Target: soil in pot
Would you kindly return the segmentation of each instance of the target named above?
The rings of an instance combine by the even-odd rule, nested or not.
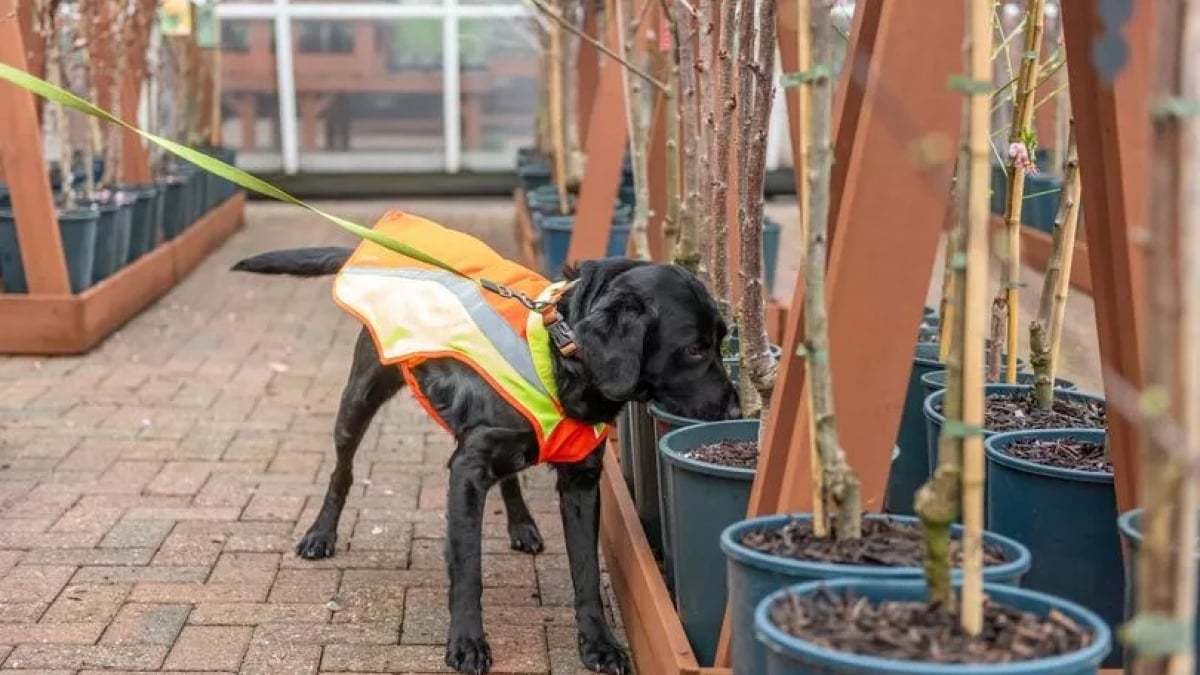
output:
[[[820,538],[814,535],[811,520],[792,520],[780,529],[750,531],[740,540],[744,546],[768,555],[791,559],[830,564],[893,567],[921,567],[924,562],[924,544],[921,528],[917,525],[886,518],[862,520],[862,538],[856,540],[838,541],[834,537]],[[1007,560],[1003,550],[996,546],[984,544],[984,566],[1004,564]],[[952,565],[961,565],[960,539],[954,537],[949,544]]]
[[[1112,463],[1105,455],[1105,447],[1103,443],[1092,442],[1073,438],[1051,439],[1038,439],[1032,438],[1004,446],[1000,451],[1016,458],[1044,466],[1082,471],[1113,473]]]
[[[869,602],[851,592],[838,593],[822,590],[807,596],[789,594],[769,607],[769,619],[783,632],[804,641],[841,652],[895,660],[950,664],[1008,663],[1050,658],[1080,651],[1094,642],[1095,633],[1056,610],[1043,617],[984,599],[983,631],[977,637],[970,636],[960,626],[956,612],[922,602],[902,601]]]
[[[985,403],[985,428],[992,433],[1034,429],[1082,428],[1104,428],[1106,424],[1106,407],[1102,401],[1064,396],[1055,396],[1052,410],[1042,411],[1036,405],[1032,388],[1017,391],[988,394]],[[937,401],[933,407],[938,414],[942,414],[942,401]]]
[[[756,469],[759,455],[759,447],[757,442],[751,441],[723,441],[723,442],[703,445],[690,452],[687,456],[695,460],[712,464],[736,468]]]

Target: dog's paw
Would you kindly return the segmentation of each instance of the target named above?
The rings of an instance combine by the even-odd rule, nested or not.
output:
[[[458,672],[473,675],[482,675],[490,670],[492,663],[490,647],[485,637],[458,636],[450,638],[447,645],[445,660],[446,665]]]
[[[632,675],[633,671],[632,663],[628,654],[624,648],[610,637],[591,637],[579,634],[579,652],[582,663],[588,669],[594,672],[612,675]]]
[[[335,554],[337,537],[336,532],[328,532],[309,530],[296,546],[296,555],[305,559],[314,560],[329,558]]]
[[[534,554],[538,554],[544,551],[544,543],[536,523],[531,520],[526,522],[509,525],[510,545],[513,550]]]

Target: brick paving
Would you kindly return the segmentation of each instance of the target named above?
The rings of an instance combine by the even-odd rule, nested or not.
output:
[[[333,462],[332,426],[358,325],[331,303],[329,281],[258,277],[225,271],[239,257],[273,248],[353,241],[351,237],[294,208],[257,202],[249,207],[247,226],[174,290],[87,356],[67,358],[0,358],[0,672],[53,673],[131,672],[312,673],[370,672],[441,673],[447,621],[443,544],[449,440],[405,394],[397,397],[378,414],[358,453],[354,486],[341,522],[338,555],[326,561],[303,561],[291,549],[317,512]],[[501,498],[492,495],[485,522],[484,615],[499,673],[578,674],[570,580],[551,474],[536,469],[525,475],[525,494],[546,541],[547,551],[536,557],[509,551]],[[409,202],[408,208],[484,237],[506,254],[515,253],[510,201]],[[369,224],[387,205],[375,203],[328,204],[333,211]]]

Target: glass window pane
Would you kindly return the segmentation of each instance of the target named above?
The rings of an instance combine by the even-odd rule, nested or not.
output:
[[[281,153],[274,22],[270,20],[244,20],[222,19],[221,24],[221,78],[222,96],[221,133],[225,144],[238,150],[237,164],[247,170],[268,171],[280,170],[282,164]]]
[[[532,144],[538,96],[538,49],[534,23],[528,18],[496,18],[478,19],[462,18],[460,22],[460,82],[463,168],[470,170],[510,170],[517,147]]]
[[[298,20],[293,23],[295,46],[294,57],[301,170],[308,171],[356,172],[361,171],[436,171],[444,168],[443,82],[441,61],[442,27],[441,19],[406,19],[394,21],[364,20]]]

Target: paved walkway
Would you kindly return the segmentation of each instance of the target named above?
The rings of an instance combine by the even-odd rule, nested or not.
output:
[[[362,443],[352,495],[342,522],[338,556],[313,563],[295,558],[291,548],[315,516],[333,460],[331,431],[357,325],[332,304],[328,279],[306,281],[228,273],[227,266],[244,255],[279,247],[352,242],[352,238],[290,206],[256,203],[248,210],[249,225],[171,293],[85,358],[0,360],[0,672],[187,671],[262,673],[441,672],[447,617],[442,546],[449,439],[403,394],[386,406]],[[578,673],[570,584],[551,475],[536,469],[526,476],[526,493],[549,548],[537,558],[509,552],[501,499],[493,496],[485,529],[485,619],[499,673]],[[515,255],[510,201],[410,202],[410,209],[485,237],[507,255]],[[1090,301],[1078,294],[1072,299],[1066,375],[1097,386]],[[328,204],[330,210],[369,224],[386,208],[378,203]],[[782,200],[767,207],[785,224],[784,251],[794,245],[794,205]],[[791,288],[796,269],[782,259],[779,288]]]
[[[329,280],[296,280],[228,273],[228,265],[243,256],[272,248],[353,241],[350,237],[292,207],[252,203],[246,228],[168,295],[85,358],[0,358],[0,672],[189,671],[286,674],[352,672],[441,673],[447,615],[443,541],[449,439],[403,394],[384,408],[362,443],[336,558],[315,563],[295,558],[292,548],[317,511],[333,461],[331,427],[358,325],[331,303]],[[501,499],[492,496],[485,526],[485,620],[499,673],[578,673],[571,588],[550,472],[533,469],[526,478],[526,494],[548,546],[537,558],[509,551]],[[514,253],[511,202],[410,203],[409,208],[490,239],[506,254]],[[331,210],[369,224],[382,212],[384,204],[330,204]]]

